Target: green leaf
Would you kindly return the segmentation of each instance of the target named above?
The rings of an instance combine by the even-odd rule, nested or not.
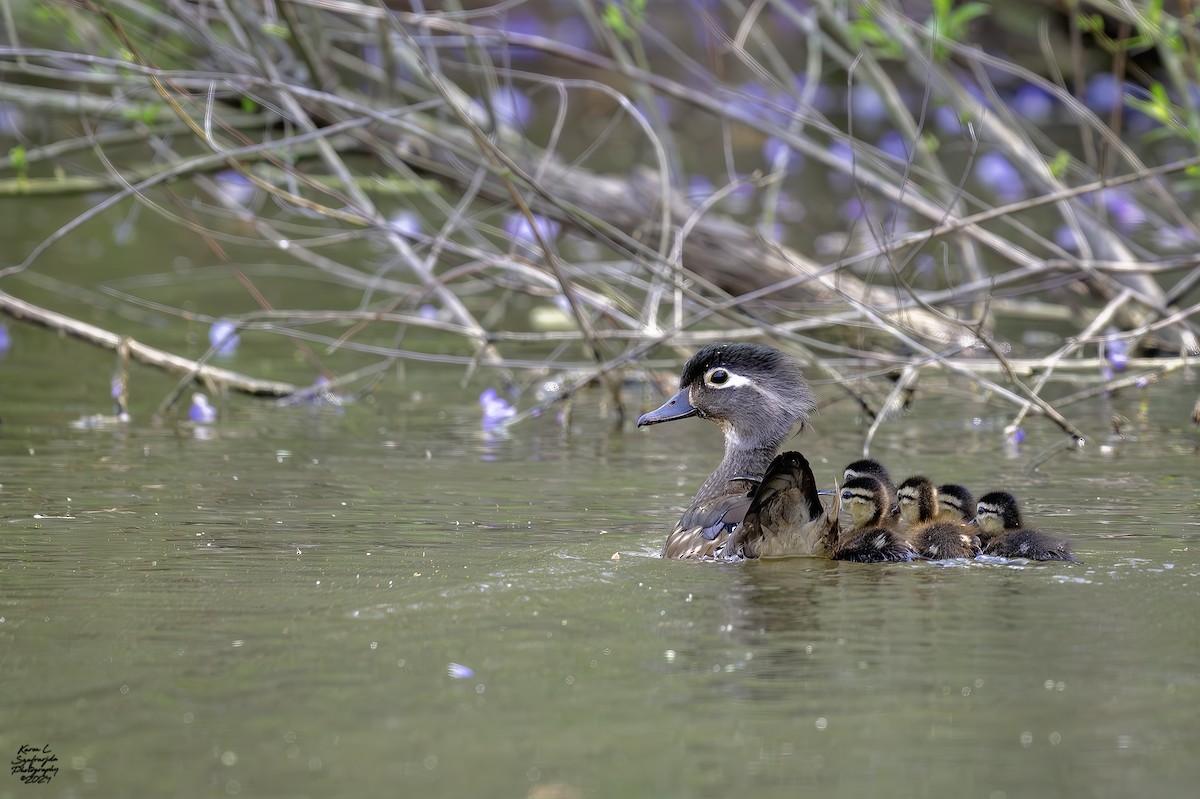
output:
[[[14,168],[20,177],[24,178],[28,167],[27,153],[26,148],[20,145],[12,147],[9,151],[9,156]]]
[[[1056,153],[1054,157],[1047,166],[1051,174],[1055,179],[1060,180],[1065,177],[1071,162],[1071,155],[1065,150],[1061,150]]]
[[[619,3],[615,2],[609,2],[605,4],[602,14],[602,18],[605,25],[619,37],[628,40],[632,38],[633,32],[627,21],[623,10]]]

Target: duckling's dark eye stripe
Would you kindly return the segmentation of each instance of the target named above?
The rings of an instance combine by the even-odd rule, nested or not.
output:
[[[856,499],[866,501],[874,501],[876,497],[875,492],[865,489],[848,488],[843,490],[842,496],[844,500]]]

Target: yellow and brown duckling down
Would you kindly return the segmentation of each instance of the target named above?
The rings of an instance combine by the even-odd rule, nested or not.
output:
[[[974,521],[976,514],[976,501],[972,492],[964,486],[957,484],[945,484],[937,487],[937,520],[959,524],[967,524]]]
[[[897,492],[900,516],[907,525],[905,536],[909,543],[921,556],[936,560],[958,558],[970,558],[980,554],[980,544],[973,530],[962,521],[947,521],[956,515],[954,502],[962,498],[957,496],[949,497],[950,503],[944,513],[939,510],[942,496],[929,479],[923,476],[915,476],[907,479],[898,487]]]
[[[1007,492],[999,491],[984,495],[978,500],[976,521],[981,531],[981,537],[988,536],[983,549],[983,554],[1009,558],[1024,558],[1040,561],[1056,560],[1077,562],[1067,541],[1040,531],[1024,527],[1018,503],[1014,496]]]
[[[775,456],[784,440],[797,428],[802,429],[815,405],[814,395],[794,357],[758,344],[730,343],[706,346],[693,355],[682,371],[678,392],[659,408],[640,417],[639,427],[696,416],[719,424],[725,436],[725,454],[715,471],[705,480],[665,543],[662,555],[668,558],[739,558],[826,554],[837,533],[837,502],[827,511],[820,501],[809,463],[798,452]]]
[[[840,503],[852,520],[851,528],[840,538],[832,554],[833,559],[867,563],[915,560],[918,555],[898,531],[897,518],[890,513],[891,496],[884,484],[875,477],[863,475],[846,480],[840,491]]]
[[[866,476],[875,478],[885,491],[887,502],[885,506],[887,510],[886,515],[898,517],[899,513],[897,502],[897,488],[888,470],[880,461],[869,458],[863,458],[847,465],[843,471],[843,482],[859,477]]]

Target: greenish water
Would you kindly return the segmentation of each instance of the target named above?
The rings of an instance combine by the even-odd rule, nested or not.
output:
[[[1003,409],[959,398],[920,397],[911,416],[886,425],[873,450],[901,475],[915,472],[1018,492],[1039,525],[1071,536],[1083,564],[857,565],[807,559],[743,564],[664,563],[656,554],[677,513],[719,457],[718,431],[695,419],[640,431],[602,417],[598,398],[584,397],[566,429],[546,415],[497,438],[480,432],[477,383],[463,389],[459,369],[411,366],[370,402],[345,409],[281,409],[244,399],[225,400],[211,434],[149,421],[157,378],[139,371],[133,423],[114,430],[72,430],[72,418],[103,410],[111,361],[72,341],[10,324],[16,342],[0,369],[0,674],[0,752],[12,760],[21,745],[51,746],[61,772],[39,789],[0,776],[0,796],[301,796],[690,797],[760,796],[1107,797],[1190,795],[1200,778],[1200,674],[1197,434],[1187,420],[1195,385],[1159,385],[1140,419],[1135,394],[1075,412],[1097,442],[1028,470],[1036,453],[1059,439],[1047,423],[1032,421],[1024,448],[1008,453],[1002,443]],[[863,427],[836,404],[799,441],[825,483],[858,454]],[[1111,410],[1138,420],[1110,453],[1100,451]],[[631,394],[635,411],[661,398]]]

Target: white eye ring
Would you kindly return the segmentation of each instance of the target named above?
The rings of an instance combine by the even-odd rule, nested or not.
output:
[[[704,381],[707,386],[717,389],[725,389],[733,387],[750,385],[752,381],[745,377],[737,374],[724,367],[719,366],[708,370],[705,374]]]

